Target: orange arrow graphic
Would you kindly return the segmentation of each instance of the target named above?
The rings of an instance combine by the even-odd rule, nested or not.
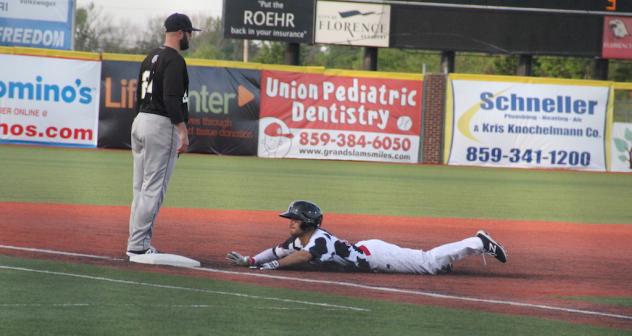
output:
[[[238,91],[238,106],[241,107],[247,104],[254,99],[254,94],[252,93],[243,86],[239,84]]]

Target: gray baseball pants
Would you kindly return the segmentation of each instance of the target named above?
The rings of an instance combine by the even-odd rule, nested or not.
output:
[[[174,170],[179,140],[177,128],[167,117],[141,112],[133,121],[131,138],[134,168],[133,169],[133,198],[129,223],[129,237],[127,247],[128,251],[142,251],[150,248],[154,224],[164,198],[170,178]]]

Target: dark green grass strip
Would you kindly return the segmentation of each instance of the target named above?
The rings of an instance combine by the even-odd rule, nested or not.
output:
[[[0,265],[86,276],[95,278],[80,278],[66,275],[37,273],[28,271],[0,269],[0,335],[292,335],[504,335],[630,335],[629,331],[594,327],[551,320],[490,313],[342,297],[311,292],[272,288],[198,278],[123,270],[101,267],[0,256]],[[301,301],[366,309],[362,311],[326,306],[307,305],[296,301]],[[123,281],[131,283],[111,282],[103,279]]]
[[[561,296],[558,298],[569,300],[581,301],[599,304],[615,306],[626,307],[632,307],[632,297],[609,297],[587,296]]]

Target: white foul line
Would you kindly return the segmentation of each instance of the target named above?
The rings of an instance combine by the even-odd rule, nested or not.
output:
[[[85,254],[69,252],[60,251],[44,249],[21,247],[2,245],[0,245],[0,248],[7,249],[23,251],[42,253],[48,254],[69,256],[90,258],[93,259],[109,260],[118,261],[126,261],[122,258],[116,258],[105,256],[100,256],[88,254]]]
[[[376,286],[372,286],[339,281],[319,280],[315,279],[301,278],[261,273],[231,271],[211,268],[199,267],[184,267],[194,270],[216,273],[265,278],[310,283],[324,284],[365,289],[384,292],[403,294],[408,294],[443,299],[473,302],[530,308],[579,314],[614,318],[628,320],[632,320],[632,316],[594,311],[527,303],[505,300],[500,300],[484,299],[472,297],[442,294],[430,292]],[[80,256],[90,258],[123,261],[124,259],[84,254],[80,254],[58,251],[0,245],[0,248],[55,254]]]
[[[285,299],[273,297],[269,297],[239,293],[201,289],[177,286],[150,283],[100,277],[86,275],[52,271],[10,266],[0,265],[0,269],[29,272],[40,273],[52,275],[64,276],[85,279],[103,281],[113,283],[150,287],[157,288],[181,290],[211,294],[233,296],[252,299],[265,300],[287,303],[291,303],[331,308],[335,308],[358,311],[371,311],[368,309],[315,302],[290,299]]]

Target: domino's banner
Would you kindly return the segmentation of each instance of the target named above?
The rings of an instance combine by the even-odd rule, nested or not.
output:
[[[5,1],[0,0],[0,45],[67,50],[73,49],[74,39],[74,34],[73,30],[75,13],[75,0],[17,0]]]
[[[446,118],[446,147],[448,164],[457,165],[536,168],[565,168],[585,170],[606,171],[605,139],[608,101],[610,90],[609,83],[593,81],[574,81],[462,75],[451,75],[449,79]]]
[[[92,61],[28,56],[8,55],[0,54],[0,67],[2,71],[0,78],[0,142],[41,144],[86,147],[97,147],[97,130],[99,106],[101,61],[96,60]]]
[[[611,149],[611,171],[622,172],[632,172],[632,123],[615,122],[613,125]]]
[[[403,78],[383,78],[363,77],[358,73],[329,71],[322,73],[309,73],[263,70],[261,77],[261,100],[259,130],[258,157],[268,157],[395,162],[418,163],[421,120],[422,78],[418,75],[409,75]]]

